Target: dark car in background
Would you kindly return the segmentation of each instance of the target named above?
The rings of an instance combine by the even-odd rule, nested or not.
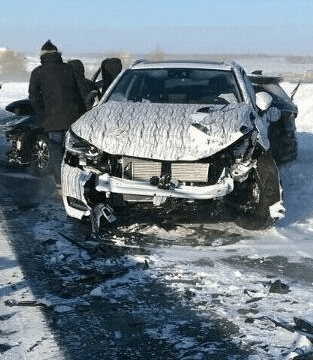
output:
[[[272,153],[274,158],[278,164],[284,163],[296,159],[297,155],[297,141],[295,120],[298,114],[298,107],[293,101],[293,97],[299,85],[299,83],[289,97],[280,84],[283,79],[278,76],[268,76],[263,74],[262,71],[256,71],[248,75],[256,93],[259,92],[264,91],[268,93],[272,96],[272,102],[271,106],[277,107],[280,111],[281,115],[279,120],[270,124],[268,131],[268,135],[271,146]]]

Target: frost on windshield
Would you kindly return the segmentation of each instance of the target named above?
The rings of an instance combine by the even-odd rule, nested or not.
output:
[[[253,110],[251,106],[244,104],[228,105],[211,108],[205,113],[196,112],[202,107],[196,104],[161,104],[139,103],[122,103],[110,101],[92,109],[72,125],[72,130],[79,136],[105,152],[113,154],[170,161],[195,160],[210,156],[233,143],[243,135],[240,129],[243,125],[248,129],[252,129],[251,116]],[[201,131],[197,125],[201,125]]]

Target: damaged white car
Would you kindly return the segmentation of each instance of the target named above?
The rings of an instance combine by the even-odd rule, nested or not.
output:
[[[279,119],[279,110],[271,106],[271,96],[264,92],[256,94],[243,68],[236,63],[169,61],[158,62],[138,61],[129,68],[121,72],[106,92],[99,104],[86,113],[72,125],[67,134],[62,169],[62,188],[64,205],[68,215],[79,219],[90,217],[95,228],[99,229],[101,217],[112,223],[116,218],[114,211],[115,203],[148,202],[161,207],[169,201],[180,203],[195,201],[206,202],[224,199],[244,213],[259,220],[262,225],[283,216],[282,192],[278,170],[271,154],[267,133],[270,123]]]

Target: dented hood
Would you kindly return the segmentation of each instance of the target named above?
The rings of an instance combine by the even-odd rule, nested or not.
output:
[[[251,106],[244,104],[229,105],[210,110],[206,113],[196,111],[204,106],[193,104],[166,104],[144,103],[131,103],[110,101],[93,108],[78,119],[71,127],[75,134],[84,139],[101,150],[111,154],[168,161],[192,161],[207,157],[227,147],[241,137],[243,133],[240,129],[247,131],[252,130],[251,116],[254,112]]]

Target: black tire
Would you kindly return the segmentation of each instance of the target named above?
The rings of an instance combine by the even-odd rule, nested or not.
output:
[[[235,193],[235,200],[239,206],[243,213],[242,218],[250,228],[259,229],[267,228],[273,225],[277,219],[272,217],[270,211],[270,206],[280,201],[282,197],[282,193],[278,169],[271,153],[268,152],[259,156],[256,168],[250,173],[249,177],[246,181]]]
[[[31,170],[35,175],[39,176],[43,176],[52,173],[52,155],[51,150],[48,139],[45,135],[41,134],[36,134],[32,139],[30,143],[30,149],[29,153],[30,157],[30,164]]]

